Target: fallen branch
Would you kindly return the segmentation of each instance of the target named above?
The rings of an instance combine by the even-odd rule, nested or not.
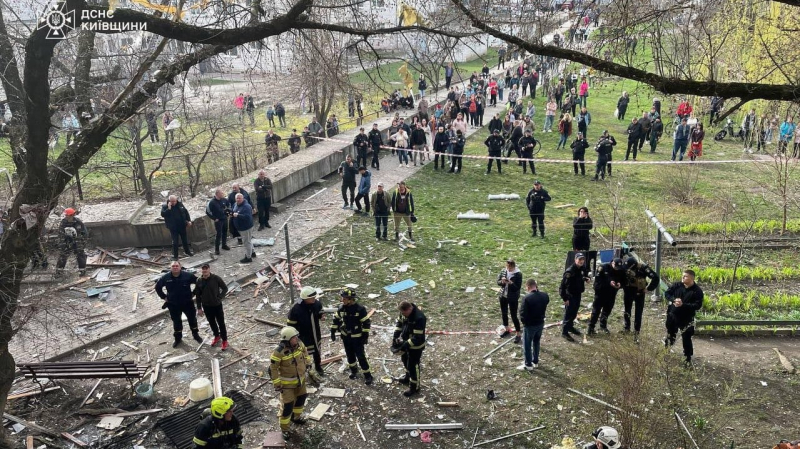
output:
[[[246,353],[246,354],[224,365],[220,367],[220,370],[224,369],[243,360],[247,358],[251,355],[250,353]]]
[[[497,351],[509,343],[513,341],[514,340],[510,338],[483,356],[482,358],[485,359],[495,352]]]
[[[363,267],[362,271],[365,273],[369,270],[371,266],[381,263],[386,260],[387,260],[387,256],[382,258],[368,263]]]
[[[519,432],[518,432],[500,437],[475,444],[473,447],[477,447],[486,444],[506,439],[515,436],[532,432],[538,431],[543,429],[547,426],[540,426],[535,428],[534,428]]]
[[[567,390],[574,393],[596,402],[623,413],[628,413],[623,410],[606,402],[594,397],[576,390],[571,388],[567,388]],[[630,413],[630,417],[631,416],[638,419],[639,418],[636,414]]]

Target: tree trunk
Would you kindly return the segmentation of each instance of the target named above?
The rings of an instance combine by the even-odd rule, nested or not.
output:
[[[235,146],[231,146],[230,151],[231,152],[232,174],[234,179],[239,177],[239,172],[237,164],[237,157],[236,148]]]
[[[131,134],[134,140],[133,143],[135,147],[136,157],[135,163],[136,167],[136,175],[141,184],[141,187],[145,194],[145,199],[149,207],[152,206],[154,201],[152,187],[152,183],[145,171],[144,159],[141,142],[138,131]]]
[[[15,362],[13,356],[8,350],[8,343],[4,343],[0,348],[0,412],[6,411],[7,397],[13,383],[15,370]],[[11,442],[6,439],[5,431],[5,427],[0,426],[0,449],[10,449],[13,447]]]

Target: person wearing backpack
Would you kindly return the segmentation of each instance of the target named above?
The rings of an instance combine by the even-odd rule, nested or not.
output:
[[[227,217],[231,209],[230,205],[222,189],[217,189],[213,198],[207,203],[206,211],[206,215],[213,220],[216,233],[215,240],[215,255],[220,255],[220,246],[224,250],[231,250],[227,243],[228,221]]]

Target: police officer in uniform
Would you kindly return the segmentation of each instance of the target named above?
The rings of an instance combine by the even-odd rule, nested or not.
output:
[[[210,406],[210,414],[201,420],[195,430],[193,441],[194,445],[194,449],[243,449],[243,436],[240,424],[237,418],[234,416],[235,404],[233,400],[225,396],[212,399]]]
[[[634,311],[635,315],[634,322],[634,328],[635,336],[639,334],[641,326],[643,310],[645,301],[645,291],[653,291],[660,284],[660,278],[656,272],[651,269],[648,265],[639,263],[634,257],[629,257],[626,261],[626,282],[623,287],[624,311],[624,332],[629,332],[631,325],[631,309],[635,304]],[[648,284],[648,277],[650,280]]]
[[[537,234],[537,222],[542,239],[545,239],[545,230],[544,217],[546,202],[551,201],[551,198],[548,192],[542,188],[542,184],[538,179],[534,183],[534,188],[529,191],[525,201],[528,208],[532,224],[532,235],[534,238]]]
[[[420,386],[420,364],[422,353],[425,347],[425,341],[426,316],[415,304],[405,301],[401,301],[398,306],[400,314],[396,324],[391,351],[395,353],[401,353],[401,359],[406,371],[404,377],[397,379],[401,384],[409,385],[410,389],[402,394],[406,397],[410,397],[418,393]]]
[[[616,258],[610,263],[603,264],[598,271],[594,281],[594,290],[595,292],[588,332],[589,335],[595,335],[595,328],[599,318],[600,329],[607,334],[611,332],[607,329],[607,320],[614,307],[617,292],[624,285],[626,276],[622,259]]]
[[[518,142],[518,145],[521,151],[522,158],[531,160],[526,161],[522,161],[523,174],[526,174],[528,165],[530,166],[532,175],[536,174],[534,161],[533,160],[533,151],[535,148],[536,142],[534,138],[532,137],[530,128],[524,131],[524,137],[520,138]]]
[[[491,174],[492,162],[496,162],[498,173],[500,175],[502,171],[500,158],[505,141],[501,135],[499,129],[495,129],[492,135],[491,135],[486,139],[485,144],[488,148],[488,153],[489,157],[486,174]]]
[[[337,311],[331,327],[331,340],[335,342],[337,331],[341,336],[351,374],[348,378],[355,379],[358,375],[358,365],[360,365],[367,386],[372,384],[373,378],[365,352],[365,346],[368,342],[371,321],[364,306],[356,303],[356,291],[345,287],[340,293],[342,304]]]
[[[299,337],[305,346],[309,354],[313,357],[315,369],[319,375],[324,375],[321,363],[321,351],[320,346],[322,335],[319,321],[323,319],[323,307],[321,303],[317,298],[318,293],[316,289],[312,287],[306,286],[300,291],[300,302],[296,303],[291,309],[288,315],[287,324],[297,329],[299,333]]]
[[[379,171],[380,169],[379,157],[380,147],[384,144],[381,133],[378,127],[377,123],[374,123],[372,129],[368,134],[368,138],[373,152],[371,164],[371,168],[374,168]]]
[[[695,282],[695,274],[693,270],[687,269],[683,273],[681,282],[674,283],[665,293],[665,297],[670,303],[667,310],[666,324],[667,336],[664,340],[665,346],[673,346],[679,330],[681,334],[686,365],[691,367],[693,351],[692,337],[694,333],[695,313],[702,308],[704,295],[702,290]]]
[[[167,308],[173,323],[174,335],[173,349],[181,343],[183,329],[182,314],[186,315],[192,335],[195,341],[202,344],[203,340],[199,335],[195,305],[193,301],[194,294],[191,286],[197,284],[197,278],[194,274],[184,271],[179,261],[172,261],[170,272],[162,276],[156,283],[155,290],[158,296],[165,301],[162,308]]]
[[[88,235],[87,229],[80,219],[75,216],[76,211],[72,208],[67,208],[64,212],[66,217],[62,219],[59,229],[59,233],[61,240],[59,244],[59,256],[56,268],[56,276],[62,275],[68,257],[70,253],[75,253],[77,260],[80,276],[85,276],[86,272],[86,255],[84,250],[86,239]]]
[[[360,133],[356,135],[353,142],[353,146],[356,150],[357,154],[356,166],[366,166],[367,160],[367,152],[369,148],[370,144],[369,137],[365,133],[365,129],[360,127]]]
[[[306,385],[306,375],[311,361],[305,346],[299,338],[298,330],[288,325],[281,330],[281,341],[273,352],[270,358],[271,363],[269,371],[275,390],[279,392],[282,407],[278,416],[281,430],[284,434],[287,438],[291,422],[300,425],[307,423],[305,419],[301,417],[307,396]]]
[[[564,303],[565,308],[562,323],[562,337],[571,342],[575,342],[574,338],[569,334],[582,335],[574,326],[574,322],[580,307],[581,295],[585,290],[585,283],[589,283],[588,270],[586,266],[586,259],[584,253],[577,253],[573,264],[569,266],[563,275],[559,290],[560,295]]]

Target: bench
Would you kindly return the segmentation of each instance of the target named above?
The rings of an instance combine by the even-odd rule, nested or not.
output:
[[[39,384],[40,388],[44,388],[39,378],[52,380],[57,379],[125,378],[133,385],[133,380],[142,378],[149,368],[149,365],[140,365],[133,361],[87,361],[85,362],[57,362],[23,363],[17,364],[18,369],[28,378]]]

